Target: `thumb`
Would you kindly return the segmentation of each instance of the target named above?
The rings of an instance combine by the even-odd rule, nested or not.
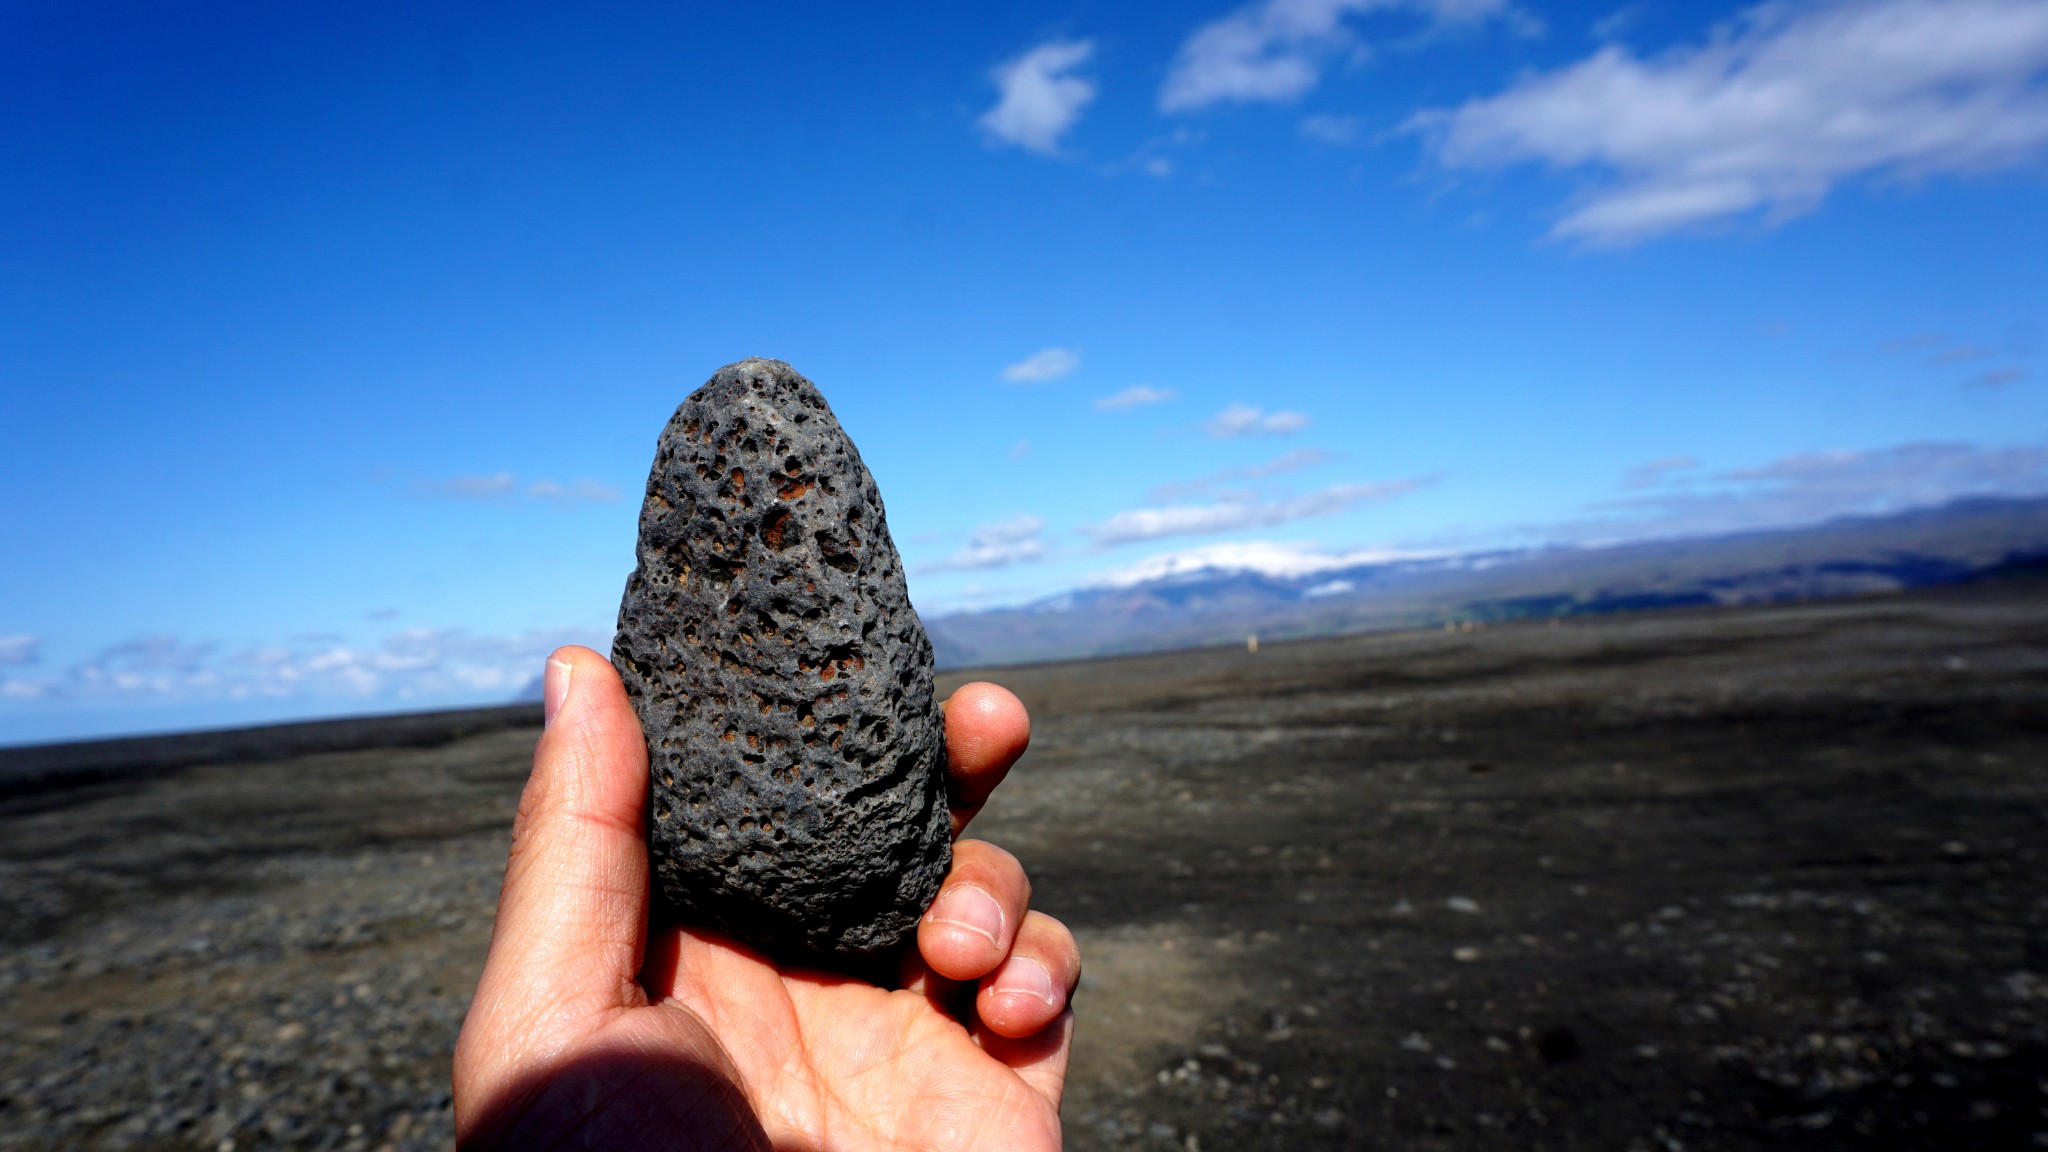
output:
[[[610,662],[587,647],[561,647],[548,658],[544,681],[548,724],[535,750],[534,768],[521,799],[488,959],[478,988],[477,1005],[520,1032],[548,1017],[553,1025],[596,1025],[611,1010],[638,1003],[637,973],[645,946],[649,885],[643,824],[648,784],[647,753],[640,723]]]

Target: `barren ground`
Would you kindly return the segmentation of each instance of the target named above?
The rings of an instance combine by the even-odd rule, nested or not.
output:
[[[1034,874],[1038,905],[1077,929],[1087,967],[1066,1123],[1073,1148],[2013,1149],[2048,1143],[2048,587],[2016,585],[1823,605],[1610,618],[1459,633],[1408,633],[1000,671],[1037,717],[1032,751],[972,831],[1015,850]],[[44,790],[0,800],[0,1148],[443,1147],[449,1139],[446,1063],[486,941],[509,822],[535,733],[512,728],[428,748],[330,752]]]

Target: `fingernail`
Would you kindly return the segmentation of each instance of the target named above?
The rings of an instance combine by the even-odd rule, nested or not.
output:
[[[573,673],[573,666],[565,661],[549,658],[545,665],[543,690],[544,726],[551,724],[564,702],[568,693]]]
[[[1031,996],[1048,1005],[1057,1003],[1057,993],[1051,974],[1042,963],[1027,957],[1013,957],[1005,962],[991,988],[991,992],[997,996]]]
[[[993,897],[977,887],[962,884],[951,888],[940,897],[926,914],[927,920],[959,927],[985,937],[993,947],[1000,949],[1005,920],[1003,909]]]

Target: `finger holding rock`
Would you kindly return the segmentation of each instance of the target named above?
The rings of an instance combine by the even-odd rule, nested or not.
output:
[[[1000,1036],[1016,1039],[1032,1036],[1061,1018],[1081,975],[1078,948],[1070,932],[1059,920],[1035,911],[1026,914],[1009,955],[995,971],[983,978],[976,1002],[977,1013],[983,1025]]]
[[[1030,719],[1024,705],[1013,693],[993,683],[977,682],[962,686],[942,705],[945,715],[945,737],[954,835],[958,836],[1025,751],[1030,740]]]
[[[981,840],[961,840],[954,845],[953,864],[937,897],[918,925],[918,948],[926,964],[937,974],[951,980],[972,981],[994,971],[1012,951],[1018,928],[1025,922],[1031,887],[1020,863],[1009,852]]]

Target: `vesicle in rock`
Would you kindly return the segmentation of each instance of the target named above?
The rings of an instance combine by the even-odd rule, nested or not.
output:
[[[648,738],[651,778],[649,834],[656,899],[679,921],[717,928],[782,958],[859,968],[888,957],[908,939],[951,864],[942,716],[934,695],[931,645],[911,605],[878,490],[856,449],[814,385],[779,360],[750,359],[725,367],[682,403],[660,437],[640,519],[636,562],[622,601],[612,655]]]

